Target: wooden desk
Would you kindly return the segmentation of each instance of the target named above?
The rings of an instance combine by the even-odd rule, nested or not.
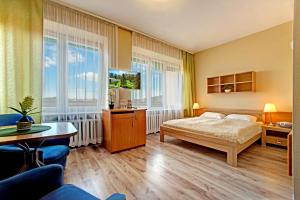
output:
[[[51,127],[51,129],[37,133],[32,134],[28,134],[18,135],[14,136],[0,137],[0,145],[12,144],[16,144],[19,147],[24,151],[24,164],[20,170],[18,172],[22,172],[29,168],[30,166],[35,165],[40,166],[45,165],[39,160],[38,149],[47,139],[54,139],[71,137],[77,133],[77,130],[71,123],[67,122],[61,122],[59,123],[43,123],[42,125],[52,126]],[[39,143],[40,144],[35,147],[33,153],[27,142],[31,142],[33,141],[38,141]],[[15,127],[13,126],[7,126],[5,127],[0,127],[2,128]],[[28,163],[30,157],[31,157],[35,158],[29,162]]]

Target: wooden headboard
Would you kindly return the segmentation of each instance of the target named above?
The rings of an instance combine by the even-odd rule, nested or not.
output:
[[[263,121],[263,111],[261,110],[252,110],[236,109],[232,109],[214,108],[201,108],[198,114],[196,115],[200,115],[205,112],[216,112],[221,113],[226,115],[233,114],[246,114],[251,115],[257,117],[257,121]]]
[[[281,122],[279,121],[286,122],[292,122],[292,112],[274,112],[276,113],[272,113],[272,122]],[[263,116],[263,120],[265,123],[269,123],[270,121],[270,115],[267,113],[266,112]]]

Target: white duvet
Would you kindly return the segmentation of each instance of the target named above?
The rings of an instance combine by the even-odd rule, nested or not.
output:
[[[166,126],[183,129],[191,131],[195,133],[204,134],[222,138],[231,142],[242,144],[249,140],[251,138],[256,135],[262,131],[261,126],[257,123],[244,120],[230,119],[212,119],[200,117],[194,117],[196,118],[191,118],[172,120],[162,123]]]

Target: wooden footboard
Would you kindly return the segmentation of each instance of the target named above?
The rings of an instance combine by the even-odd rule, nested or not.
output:
[[[190,131],[174,128],[169,127],[162,125],[160,128],[160,141],[164,143],[164,136],[166,135],[170,136],[186,141],[214,149],[228,153],[227,154],[227,163],[233,167],[237,167],[237,157],[239,153],[251,145],[256,141],[261,138],[261,133],[258,133],[253,137],[246,142],[242,144],[232,142],[212,136],[206,134],[196,133]]]

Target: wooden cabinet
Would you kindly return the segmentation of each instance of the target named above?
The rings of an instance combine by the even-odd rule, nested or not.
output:
[[[136,147],[141,146],[146,144],[146,113],[145,109],[115,109],[111,110],[103,110],[102,117],[103,126],[104,132],[104,145],[107,150],[111,152],[115,152]]]
[[[231,92],[255,92],[256,88],[256,75],[254,71],[249,71],[251,72],[247,72],[232,74],[220,76],[212,77],[207,78],[207,93],[225,93],[225,89],[231,89]]]
[[[287,142],[288,135],[291,131],[292,130],[288,128],[278,127],[280,126],[275,126],[263,125],[262,128],[262,145],[265,146],[267,145],[265,144],[271,144],[280,146],[287,147]]]

